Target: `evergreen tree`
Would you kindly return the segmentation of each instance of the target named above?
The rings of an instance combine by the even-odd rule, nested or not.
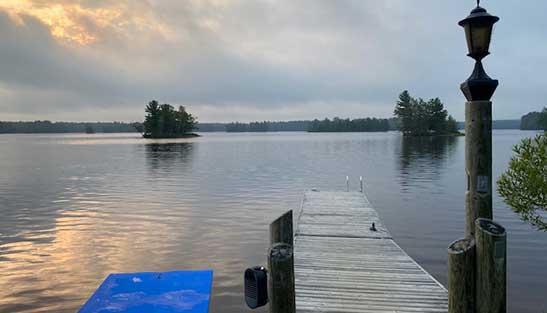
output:
[[[395,117],[400,125],[399,129],[406,135],[421,136],[447,133],[448,126],[447,113],[441,100],[437,97],[426,102],[423,98],[413,98],[407,91],[403,91],[399,96],[394,112]],[[450,125],[450,129],[455,129],[454,125]],[[452,119],[450,123],[456,124]]]
[[[411,117],[412,115],[410,132],[414,135],[422,136],[428,134],[429,126],[429,121],[430,119],[427,104],[422,98],[415,99],[411,98],[412,107],[411,105],[412,112]]]
[[[539,116],[538,120],[538,124],[539,128],[543,130],[547,130],[547,107],[544,107],[542,111]]]
[[[184,106],[179,106],[179,108],[178,113],[177,111],[175,115],[176,131],[178,133],[182,133],[182,134],[190,132],[195,128],[197,122],[194,116],[193,116],[187,112]]]
[[[429,130],[432,130],[434,132],[441,133],[445,131],[446,127],[446,120],[448,114],[439,98],[435,98],[428,101],[427,106],[429,121]]]
[[[542,112],[531,112],[521,117],[520,130],[547,130],[547,108],[543,108]]]
[[[446,124],[446,133],[452,134],[457,133],[458,133],[458,129],[456,120],[450,115],[449,114]]]
[[[147,114],[145,118],[144,127],[144,133],[147,134],[155,134],[159,133],[159,105],[157,101],[154,100],[150,102],[149,103],[145,109],[145,111]]]
[[[160,133],[162,137],[165,136],[169,137],[174,133],[175,127],[175,121],[174,110],[172,106],[168,104],[162,104],[161,106],[160,104],[159,122],[160,128]]]
[[[177,112],[172,105],[166,104],[159,105],[157,101],[154,100],[149,103],[145,110],[147,114],[143,126],[144,133],[143,136],[151,138],[176,137],[187,134],[195,128],[197,123],[195,117],[188,113],[183,106],[180,106]]]
[[[411,131],[413,127],[413,111],[414,113],[413,104],[413,99],[410,95],[408,91],[404,90],[399,96],[396,107],[394,111],[395,116],[400,120],[400,129],[403,133],[407,133]]]

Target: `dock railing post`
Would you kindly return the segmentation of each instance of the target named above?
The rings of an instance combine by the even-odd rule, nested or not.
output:
[[[350,188],[349,187],[349,176],[346,176],[346,184],[347,190],[345,191],[349,192]]]
[[[467,238],[454,241],[448,248],[448,297],[449,313],[475,313],[475,243],[473,239]]]
[[[359,177],[360,183],[360,192],[363,193],[364,191],[363,184],[363,180],[362,176]]]
[[[268,288],[270,308],[270,313],[296,313],[295,294],[294,259],[293,250],[293,218],[292,209],[270,224],[270,247],[268,255],[268,265],[269,271]]]
[[[491,312],[502,313],[507,311],[506,306],[506,233],[505,228],[489,219],[479,218],[475,223],[476,261],[476,313],[489,313]]]

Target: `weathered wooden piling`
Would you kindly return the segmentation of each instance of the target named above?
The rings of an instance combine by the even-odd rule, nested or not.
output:
[[[488,219],[478,218],[475,224],[476,258],[476,313],[506,313],[506,231],[502,226]]]
[[[478,6],[481,1],[477,0],[477,5],[465,19],[461,20],[458,24],[464,28],[469,52],[468,56],[475,60],[475,66],[471,75],[460,87],[467,100],[465,107],[465,148],[467,183],[466,200],[466,216],[465,239],[475,241],[475,267],[471,265],[467,255],[463,255],[461,260],[455,259],[457,254],[449,254],[449,262],[465,262],[467,269],[461,273],[466,278],[464,283],[469,284],[468,280],[473,271],[475,278],[475,305],[474,312],[505,313],[505,230],[499,225],[491,221],[493,217],[492,204],[492,104],[490,100],[498,85],[498,81],[490,78],[485,72],[482,61],[489,53],[489,47],[494,25],[499,21],[499,17],[489,14],[485,8]],[[458,286],[449,285],[449,292],[456,302],[457,296],[463,290],[457,290]],[[458,271],[458,267],[454,264],[449,270],[449,275],[456,275],[450,271]],[[468,303],[461,303],[458,308],[464,307],[468,309]]]
[[[448,299],[449,313],[475,313],[475,244],[474,239],[466,238],[455,241],[448,247]]]
[[[270,247],[268,255],[268,267],[269,271],[268,286],[268,292],[270,307],[270,313],[296,313],[295,290],[294,259],[293,248],[293,215],[292,210],[286,213],[270,224]]]
[[[270,224],[270,246],[276,243],[285,243],[292,246],[294,245],[293,220],[293,212],[294,211],[290,210],[284,214]]]
[[[485,218],[492,219],[492,121],[492,102],[488,101],[467,101],[465,108],[465,144],[466,166],[467,181],[466,204],[466,221],[465,238],[472,238],[475,228],[475,220],[478,218]]]

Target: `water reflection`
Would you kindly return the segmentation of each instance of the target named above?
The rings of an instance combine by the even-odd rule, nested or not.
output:
[[[98,284],[111,272],[140,271],[151,269],[161,269],[168,264],[167,256],[171,249],[164,244],[175,234],[176,242],[183,242],[184,227],[187,223],[184,216],[170,216],[168,224],[161,217],[165,210],[151,210],[146,204],[139,206],[138,201],[130,202],[130,198],[112,205],[106,202],[92,203],[97,194],[81,193],[80,189],[77,193],[70,193],[70,207],[60,212],[52,229],[46,233],[32,234],[32,237],[45,236],[53,238],[47,245],[28,240],[22,240],[3,246],[9,262],[2,262],[0,269],[3,274],[3,284],[10,287],[0,291],[0,312],[13,312],[27,310],[34,312],[68,312],[82,304],[82,297],[75,297],[73,291],[77,290],[84,296],[91,294]],[[33,291],[27,290],[30,284]],[[162,247],[161,251],[155,247]]]
[[[0,312],[75,312],[109,272],[215,269],[210,312],[237,313],[247,311],[243,298],[242,269],[264,263],[268,245],[268,223],[290,208],[298,209],[304,188],[317,187],[324,191],[345,189],[345,175],[351,175],[353,190],[358,184],[356,177],[363,175],[368,196],[401,246],[441,282],[446,282],[446,245],[464,232],[464,138],[402,138],[398,133],[346,134],[269,133],[265,134],[213,134],[190,140],[148,140],[117,135],[107,136],[92,144],[69,144],[81,139],[57,135],[17,137],[17,144],[9,137],[0,137],[0,303]],[[546,307],[544,291],[547,287],[545,280],[547,259],[547,234],[538,233],[523,222],[495,196],[495,216],[512,234],[508,240],[508,289],[522,292],[510,294],[508,306],[514,312],[533,313]],[[494,133],[494,177],[505,169],[512,154],[510,148],[528,134],[516,131]],[[255,312],[266,312],[266,307]]]
[[[403,185],[416,181],[429,181],[437,179],[442,171],[446,164],[454,154],[457,149],[458,141],[458,137],[431,137],[401,137],[399,157],[399,169]]]
[[[193,142],[179,142],[177,143],[154,143],[145,145],[145,151],[147,162],[152,170],[161,170],[170,169],[175,166],[186,165],[191,162],[195,147]]]

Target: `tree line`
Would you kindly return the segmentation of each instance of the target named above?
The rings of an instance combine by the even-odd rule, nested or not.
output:
[[[226,130],[226,123],[201,123],[201,122],[197,124],[196,129],[197,131],[202,132],[225,132]]]
[[[309,121],[268,121],[244,123],[237,122],[229,123],[225,125],[225,132],[267,132],[290,131],[306,131],[309,125]]]
[[[146,114],[144,124],[143,122],[142,127],[137,125],[138,130],[143,133],[143,137],[148,138],[172,138],[186,136],[188,135],[196,128],[197,122],[196,118],[186,111],[185,106],[179,106],[178,110],[169,104],[159,104],[155,99],[154,101],[149,102],[145,109]]]
[[[279,121],[267,121],[244,123],[236,122],[225,124],[225,132],[270,132],[293,131],[322,132],[367,132],[395,130],[399,128],[396,119],[361,118],[357,119],[343,119],[336,117],[333,120],[326,118],[322,120],[317,119],[313,120]],[[213,124],[218,130],[219,124]],[[209,125],[206,125],[205,129],[210,129]],[[199,129],[202,130],[201,123]]]
[[[136,130],[131,123],[116,122],[53,122],[46,120],[39,120],[35,121],[19,121],[15,122],[11,121],[0,121],[0,133],[83,133],[88,132],[91,128],[93,132],[106,133],[131,132],[136,132]]]
[[[363,118],[350,120],[349,118],[345,119],[341,119],[336,117],[332,120],[327,119],[321,120],[314,119],[309,125],[308,130],[310,132],[377,132],[386,131],[390,130],[390,124],[388,119],[367,118]]]
[[[394,112],[395,117],[400,121],[400,129],[404,135],[419,136],[450,134],[458,134],[457,121],[444,109],[444,105],[439,98],[434,98],[427,101],[421,98],[413,98],[406,89],[399,96]]]

